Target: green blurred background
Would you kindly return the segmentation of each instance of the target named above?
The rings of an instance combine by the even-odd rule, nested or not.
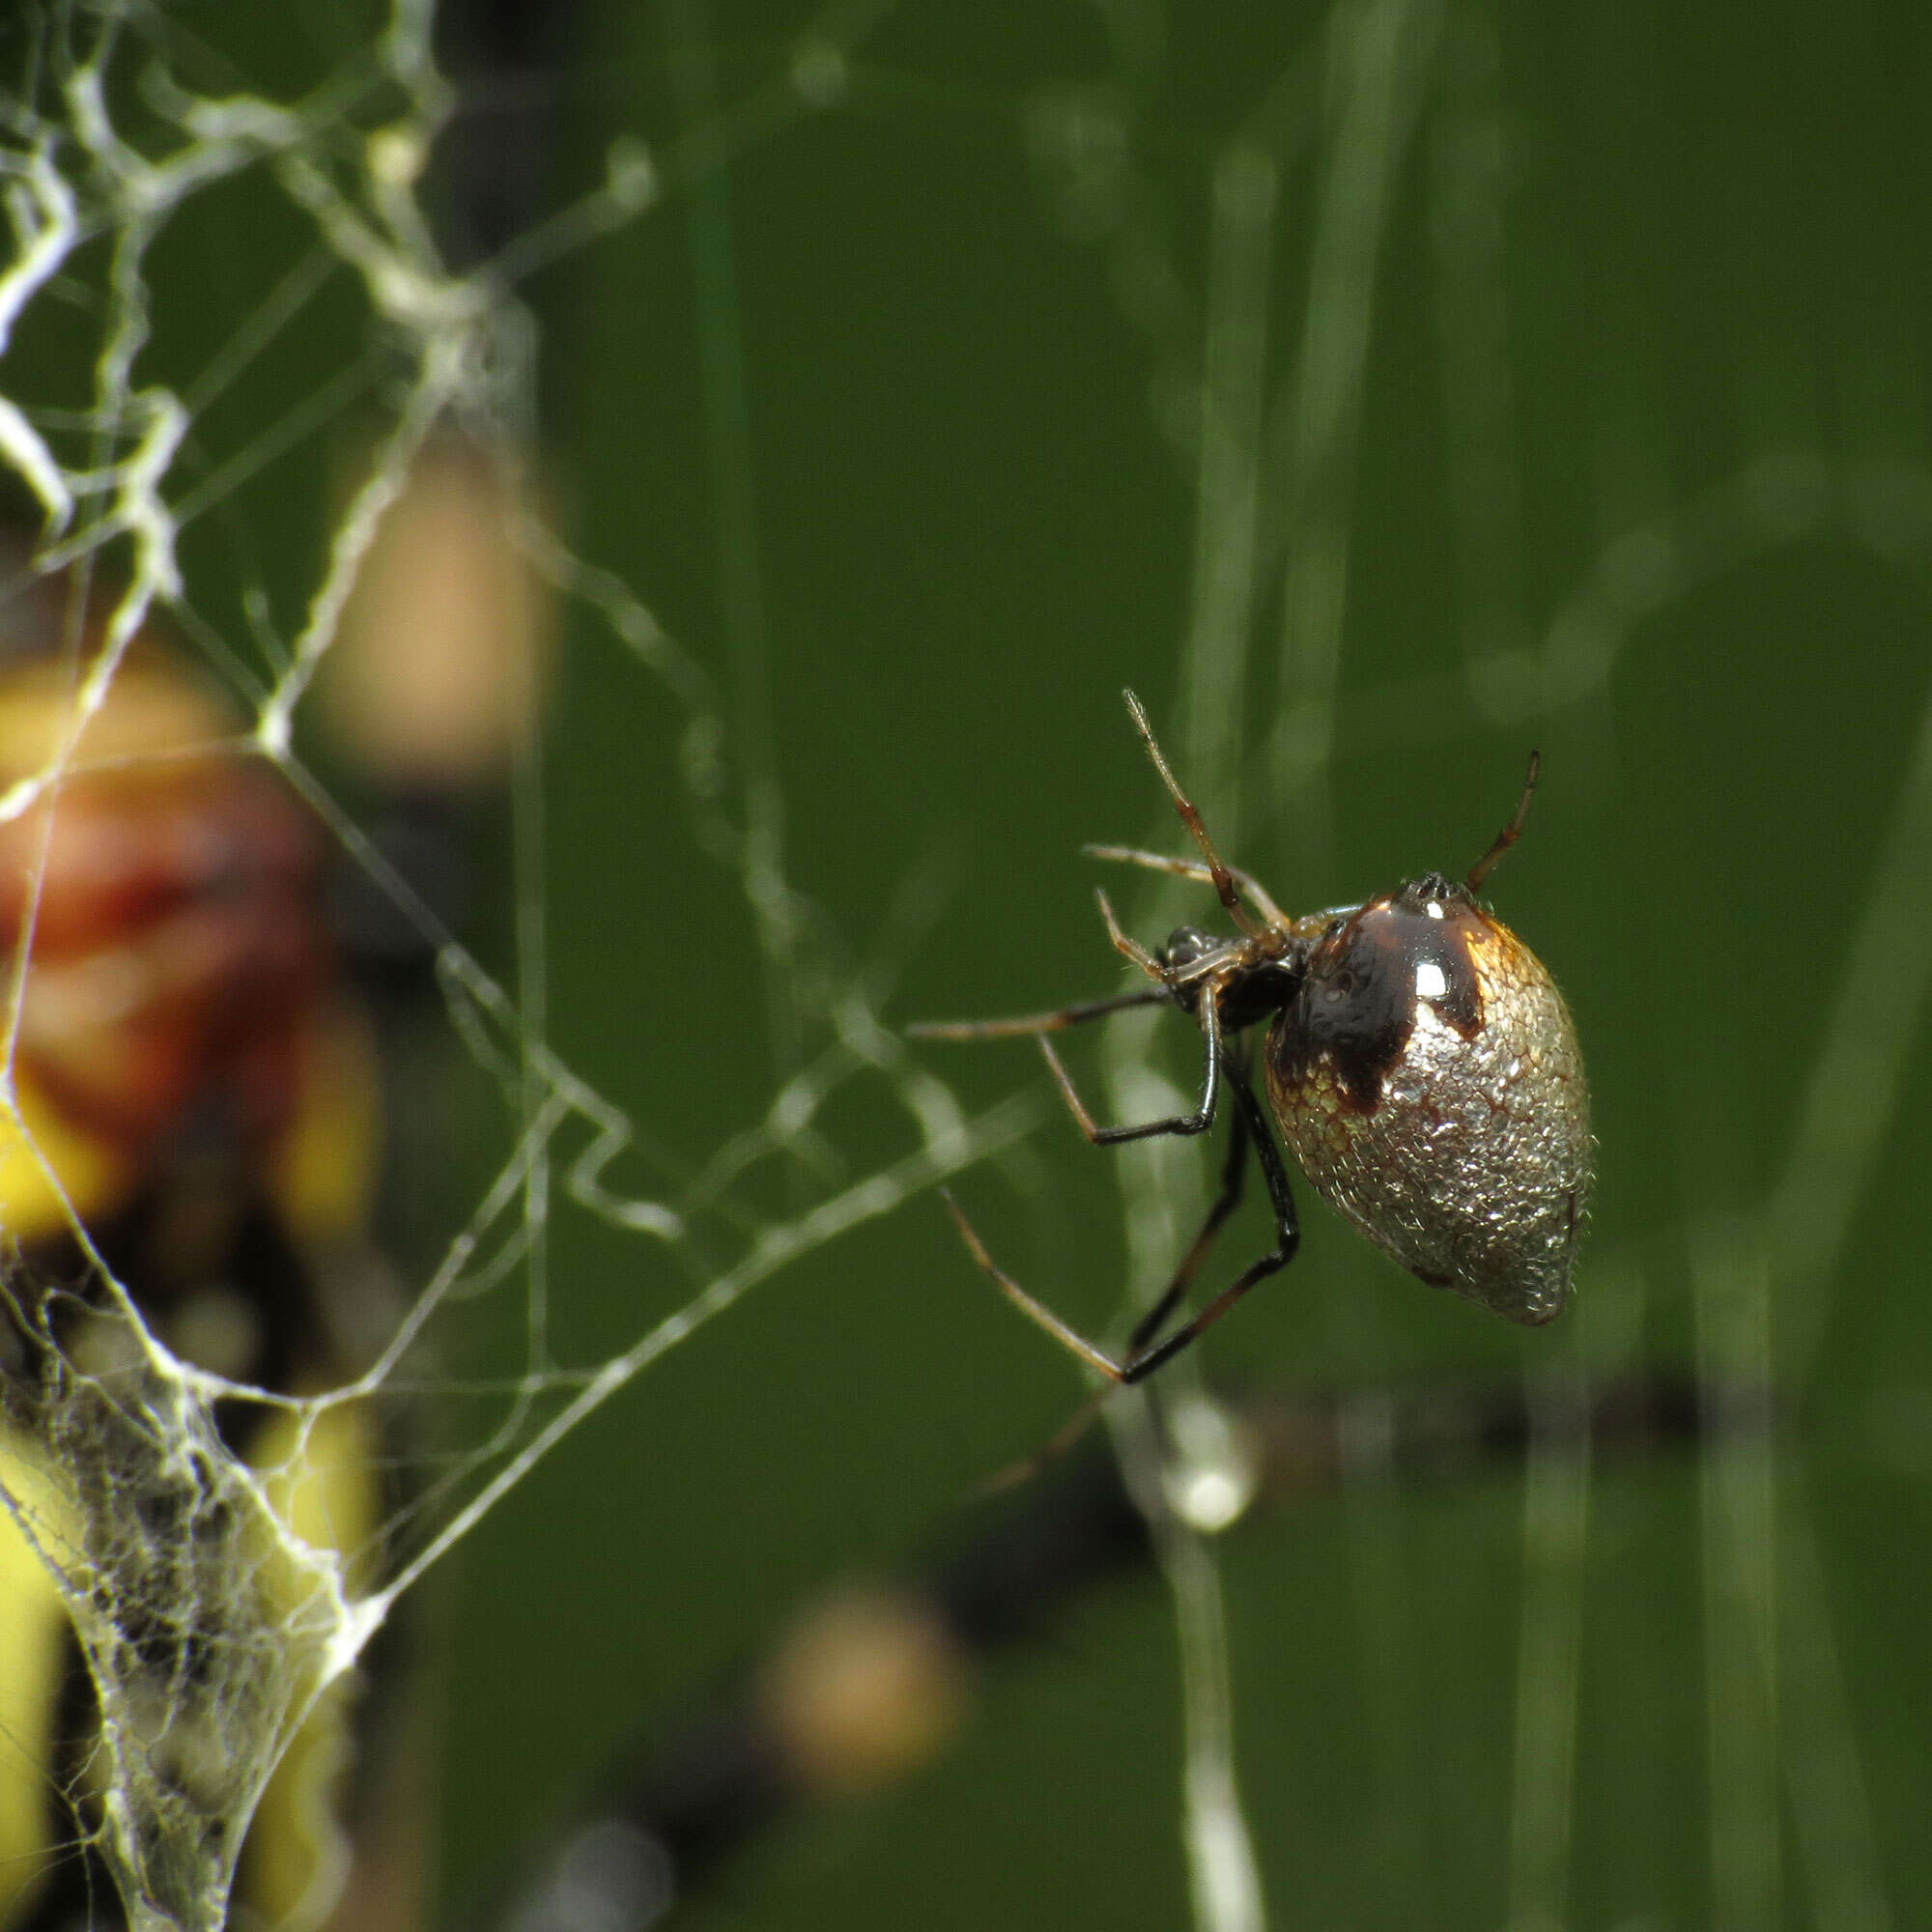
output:
[[[1932,28],[1921,9],[1350,0],[1334,6],[664,4],[456,11],[441,42],[461,105],[427,193],[460,259],[590,187],[613,140],[642,143],[665,192],[614,233],[570,242],[522,288],[539,327],[533,436],[558,522],[581,557],[617,573],[725,694],[733,791],[764,812],[784,875],[859,965],[893,965],[887,1020],[1024,1011],[1117,988],[1082,840],[1179,843],[1118,698],[1132,685],[1227,848],[1296,911],[1343,902],[1483,849],[1540,747],[1545,783],[1492,898],[1566,988],[1594,1078],[1601,1183],[1573,1314],[1524,1336],[1402,1275],[1308,1197],[1301,1259],[1198,1350],[1208,1385],[1411,1386],[1691,1366],[1777,1389],[1776,1440],[1595,1467],[1576,1492],[1510,1469],[1412,1491],[1373,1485],[1240,1525],[1219,1543],[1246,1811],[1276,1926],[1902,1927],[1930,1922],[1932,1342],[1919,1215],[1931,1114],[1923,995],[1932,955],[1932,272],[1925,244]],[[441,1892],[463,1919],[517,1841],[547,1830],[632,1728],[759,1648],[800,1600],[941,1535],[967,1488],[1046,1438],[1079,1399],[1076,1372],[980,1281],[927,1196],[797,1264],[662,1361],[538,1466],[436,1575],[422,1612],[442,1727]],[[758,1118],[824,1035],[695,823],[679,770],[684,713],[593,611],[564,608],[540,793],[483,820],[468,939],[505,973],[540,901],[549,1035],[559,1055],[693,1166]],[[790,1825],[735,1866],[692,1924],[1172,1927],[1185,1920],[1175,1613],[1156,1578],[1115,1585],[995,1679],[946,1760],[888,1796]],[[299,431],[183,544],[192,602],[220,629],[256,590],[295,629],[357,443],[385,405],[381,339],[341,273],[202,419],[185,469]],[[997,1254],[1074,1322],[1117,1335],[1130,1275],[1121,1196],[1150,1170],[1081,1145],[1024,1045],[920,1049],[975,1109],[1025,1088],[1043,1102],[1026,1149],[956,1183]],[[245,176],[182,215],[156,250],[150,378],[186,387],[310,239],[282,196]],[[203,86],[297,98],[366,62],[376,16],[312,4],[178,8],[141,30]],[[684,1300],[703,1274],[558,1196],[546,1255],[558,1354],[594,1362]],[[508,1151],[467,1122],[438,1139],[472,1164],[416,1187],[446,1209],[409,1264],[419,1283]],[[906,1151],[905,1118],[863,1082],[829,1110],[824,1138],[855,1179]],[[448,1376],[524,1359],[517,1292],[451,1342]],[[47,325],[0,366],[14,395],[55,394],[82,350]],[[736,1191],[754,1227],[834,1184],[779,1161]],[[1194,899],[1112,879],[1131,929],[1155,940]],[[370,354],[371,380],[313,426],[297,403]],[[1208,1170],[1177,1156],[1157,1181],[1180,1228]],[[1189,1031],[1173,1024],[1155,1065],[1190,1081]],[[541,869],[515,871],[510,824],[541,831]],[[1261,1251],[1265,1217],[1248,1207],[1223,1259]],[[342,148],[382,110],[348,93]]]

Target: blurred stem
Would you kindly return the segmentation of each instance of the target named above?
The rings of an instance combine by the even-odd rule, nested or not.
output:
[[[760,928],[760,950],[775,1075],[781,1079],[797,1068],[802,1055],[802,1030],[795,995],[798,928],[783,875],[784,808],[777,769],[768,663],[768,621],[762,579],[742,321],[726,163],[722,153],[694,174],[685,199],[712,499],[717,528],[720,584],[746,813],[741,860],[747,895]],[[666,0],[663,25],[678,115],[688,133],[698,133],[719,115],[716,76],[704,0]]]
[[[1206,1537],[1164,1510],[1154,1523],[1159,1565],[1174,1602],[1180,1654],[1184,1733],[1183,1823],[1195,1924],[1204,1932],[1264,1932],[1266,1918],[1260,1874],[1238,1791],[1234,1753],[1232,1690],[1221,1572]]]

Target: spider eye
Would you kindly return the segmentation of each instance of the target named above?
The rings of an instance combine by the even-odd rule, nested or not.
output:
[[[1161,963],[1171,971],[1184,970],[1222,947],[1224,943],[1220,938],[1201,928],[1183,925],[1175,929],[1162,949]]]

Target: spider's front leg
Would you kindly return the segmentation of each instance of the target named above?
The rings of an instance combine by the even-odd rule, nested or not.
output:
[[[1202,983],[1197,1008],[1204,1042],[1204,1066],[1202,1090],[1194,1110],[1133,1125],[1103,1127],[1095,1123],[1054,1047],[1043,1032],[1038,1037],[1039,1048],[1074,1120],[1089,1142],[1101,1147],[1166,1135],[1194,1135],[1207,1131],[1215,1118],[1221,1074],[1222,1039],[1219,1002],[1222,982],[1214,980]]]

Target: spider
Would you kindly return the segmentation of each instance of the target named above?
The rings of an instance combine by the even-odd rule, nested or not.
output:
[[[913,1033],[941,1040],[1034,1036],[1079,1130],[1095,1146],[1209,1130],[1225,1086],[1236,1103],[1217,1196],[1167,1286],[1137,1323],[1119,1361],[1081,1336],[999,1267],[951,1194],[944,1198],[973,1259],[1018,1309],[1086,1363],[1118,1384],[1137,1383],[1163,1366],[1296,1255],[1300,1229],[1286,1165],[1257,1093],[1242,1034],[1265,1021],[1261,1080],[1282,1139],[1322,1199],[1414,1275],[1526,1325],[1548,1322],[1563,1308],[1593,1174],[1588,1092],[1572,1018],[1546,968],[1477,898],[1493,867],[1520,837],[1539,774],[1535,753],[1514,815],[1459,883],[1433,871],[1355,906],[1290,918],[1249,873],[1223,863],[1200,814],[1171,772],[1137,696],[1123,694],[1133,724],[1201,857],[1200,862],[1119,846],[1088,846],[1088,854],[1211,884],[1237,935],[1179,925],[1156,954],[1123,932],[1103,891],[1095,894],[1112,945],[1153,983],[1132,992],[1020,1018],[922,1024]],[[1202,1090],[1192,1111],[1128,1126],[1096,1125],[1048,1036],[1131,1007],[1176,1005],[1198,1024],[1203,1041]],[[1240,1201],[1250,1153],[1260,1164],[1274,1220],[1274,1245],[1179,1326],[1168,1332],[1221,1228]]]

